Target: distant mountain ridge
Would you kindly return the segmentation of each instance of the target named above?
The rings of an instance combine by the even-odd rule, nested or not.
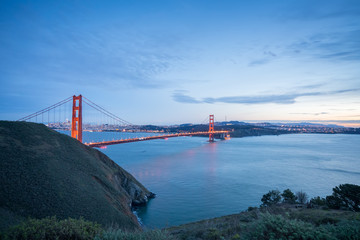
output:
[[[140,229],[136,216],[131,211],[131,205],[145,204],[154,195],[149,191],[131,175],[98,150],[87,147],[75,139],[52,130],[41,124],[18,122],[0,121],[0,167],[1,171],[0,180],[0,230],[5,228],[27,217],[41,218],[47,216],[56,216],[61,219],[70,217],[75,218],[83,217],[88,220],[97,222],[105,226],[116,225],[124,229]]]
[[[222,130],[229,131],[230,136],[233,137],[259,136],[266,135],[275,135],[297,133],[311,133],[334,134],[360,134],[360,128],[346,127],[334,124],[328,124],[304,122],[282,123],[279,122],[275,123],[264,122],[254,123],[249,123],[238,121],[223,121],[219,122],[214,122],[215,130]],[[178,132],[184,132],[209,131],[209,127],[208,124],[195,124],[188,123],[184,124],[168,126],[154,126],[152,125],[140,126],[140,130],[147,131],[153,131],[173,133]]]

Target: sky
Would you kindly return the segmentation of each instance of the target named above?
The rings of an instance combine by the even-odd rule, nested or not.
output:
[[[42,109],[71,96],[81,94],[109,111],[134,124],[161,124],[200,123],[210,114],[214,114],[217,121],[231,120],[246,121],[300,121],[338,123],[343,125],[360,127],[360,1],[340,0],[276,0],[272,1],[264,0],[175,0],[59,1],[43,0],[32,1],[0,0],[0,120],[15,120]]]

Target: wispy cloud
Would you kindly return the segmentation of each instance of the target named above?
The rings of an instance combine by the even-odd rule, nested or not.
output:
[[[306,1],[301,1],[296,3],[299,5],[295,8],[293,4],[292,6],[281,14],[280,15],[280,21],[288,20],[286,21],[292,20],[299,21],[315,21],[327,19],[352,18],[357,18],[360,13],[360,9],[357,5],[355,0],[353,4],[338,4],[334,7],[324,8],[321,1],[312,3],[311,5],[307,4]]]
[[[221,103],[244,104],[265,104],[269,103],[282,104],[291,104],[295,103],[297,98],[309,96],[316,96],[331,95],[352,92],[360,91],[360,87],[359,89],[348,89],[332,91],[320,92],[314,92],[292,93],[279,94],[265,95],[241,96],[232,96],[226,97],[210,98],[210,97],[199,100],[191,96],[187,95],[183,92],[175,92],[173,95],[173,100],[177,102],[184,103],[211,103],[209,104],[217,103]]]
[[[318,34],[311,36],[304,40],[295,43],[289,46],[290,51],[291,51],[295,54],[307,54],[317,58],[332,60],[353,61],[360,61],[360,30],[352,30],[354,31],[340,32],[336,32],[325,34]]]
[[[277,58],[277,54],[273,53],[275,52],[269,51],[265,51],[261,54],[264,56],[258,59],[256,59],[250,62],[248,65],[252,67],[253,66],[263,65],[268,63],[274,59],[276,56]]]
[[[304,89],[306,90],[313,89],[321,87],[325,85],[325,83],[318,83],[320,84],[315,84],[300,86],[296,87],[296,89],[300,90],[304,90]]]
[[[180,90],[176,91],[173,95],[173,97],[174,101],[184,103],[200,103],[202,102],[195,99],[196,98],[186,95],[185,94],[186,91],[183,91]]]
[[[21,71],[22,79],[36,79],[36,83],[40,82],[64,84],[94,86],[98,88],[114,89],[125,88],[164,88],[174,83],[167,80],[160,80],[158,76],[180,62],[182,58],[171,49],[176,47],[181,38],[170,33],[164,34],[138,29],[121,28],[113,22],[105,20],[98,24],[92,24],[94,20],[89,19],[88,24],[78,24],[73,20],[73,16],[79,17],[76,11],[62,16],[62,11],[52,7],[50,15],[54,15],[52,22],[46,23],[36,18],[32,21],[27,20],[31,17],[28,12],[19,13],[19,21],[15,27],[10,26],[2,29],[3,36],[0,41],[3,58],[0,62],[0,71],[5,71],[13,77]],[[80,18],[88,18],[80,13]],[[9,85],[12,80],[8,77]]]
[[[264,58],[260,59],[258,59],[250,62],[249,65],[249,66],[253,66],[262,65],[266,64],[270,62],[270,59]]]
[[[330,113],[326,112],[320,112],[318,113],[290,113],[288,114],[299,115],[314,115],[312,116],[326,115]]]
[[[342,108],[340,109],[330,109],[328,110],[335,111],[356,111],[359,109],[352,109],[354,108],[346,109]]]

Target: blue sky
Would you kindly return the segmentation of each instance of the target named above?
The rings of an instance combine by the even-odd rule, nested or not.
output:
[[[75,94],[82,94],[117,115],[135,124],[172,124],[188,122],[199,123],[210,114],[215,114],[217,120],[265,121],[269,120],[298,121],[340,121],[355,125],[360,123],[360,1],[297,1],[293,0],[275,1],[186,0],[156,1],[12,1],[1,0],[0,5],[0,80],[1,86],[0,119],[15,120]]]

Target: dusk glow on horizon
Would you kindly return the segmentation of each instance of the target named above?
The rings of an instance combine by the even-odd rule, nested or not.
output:
[[[211,114],[216,116],[216,121],[234,120],[255,122],[270,121],[310,122],[342,125],[360,128],[360,2],[356,0],[319,1],[264,1],[206,0],[142,1],[14,1],[6,0],[0,2],[0,42],[1,62],[0,67],[1,97],[0,112],[1,120],[15,120],[42,109],[70,96],[82,94],[118,116],[134,124],[166,124],[199,123]]]

